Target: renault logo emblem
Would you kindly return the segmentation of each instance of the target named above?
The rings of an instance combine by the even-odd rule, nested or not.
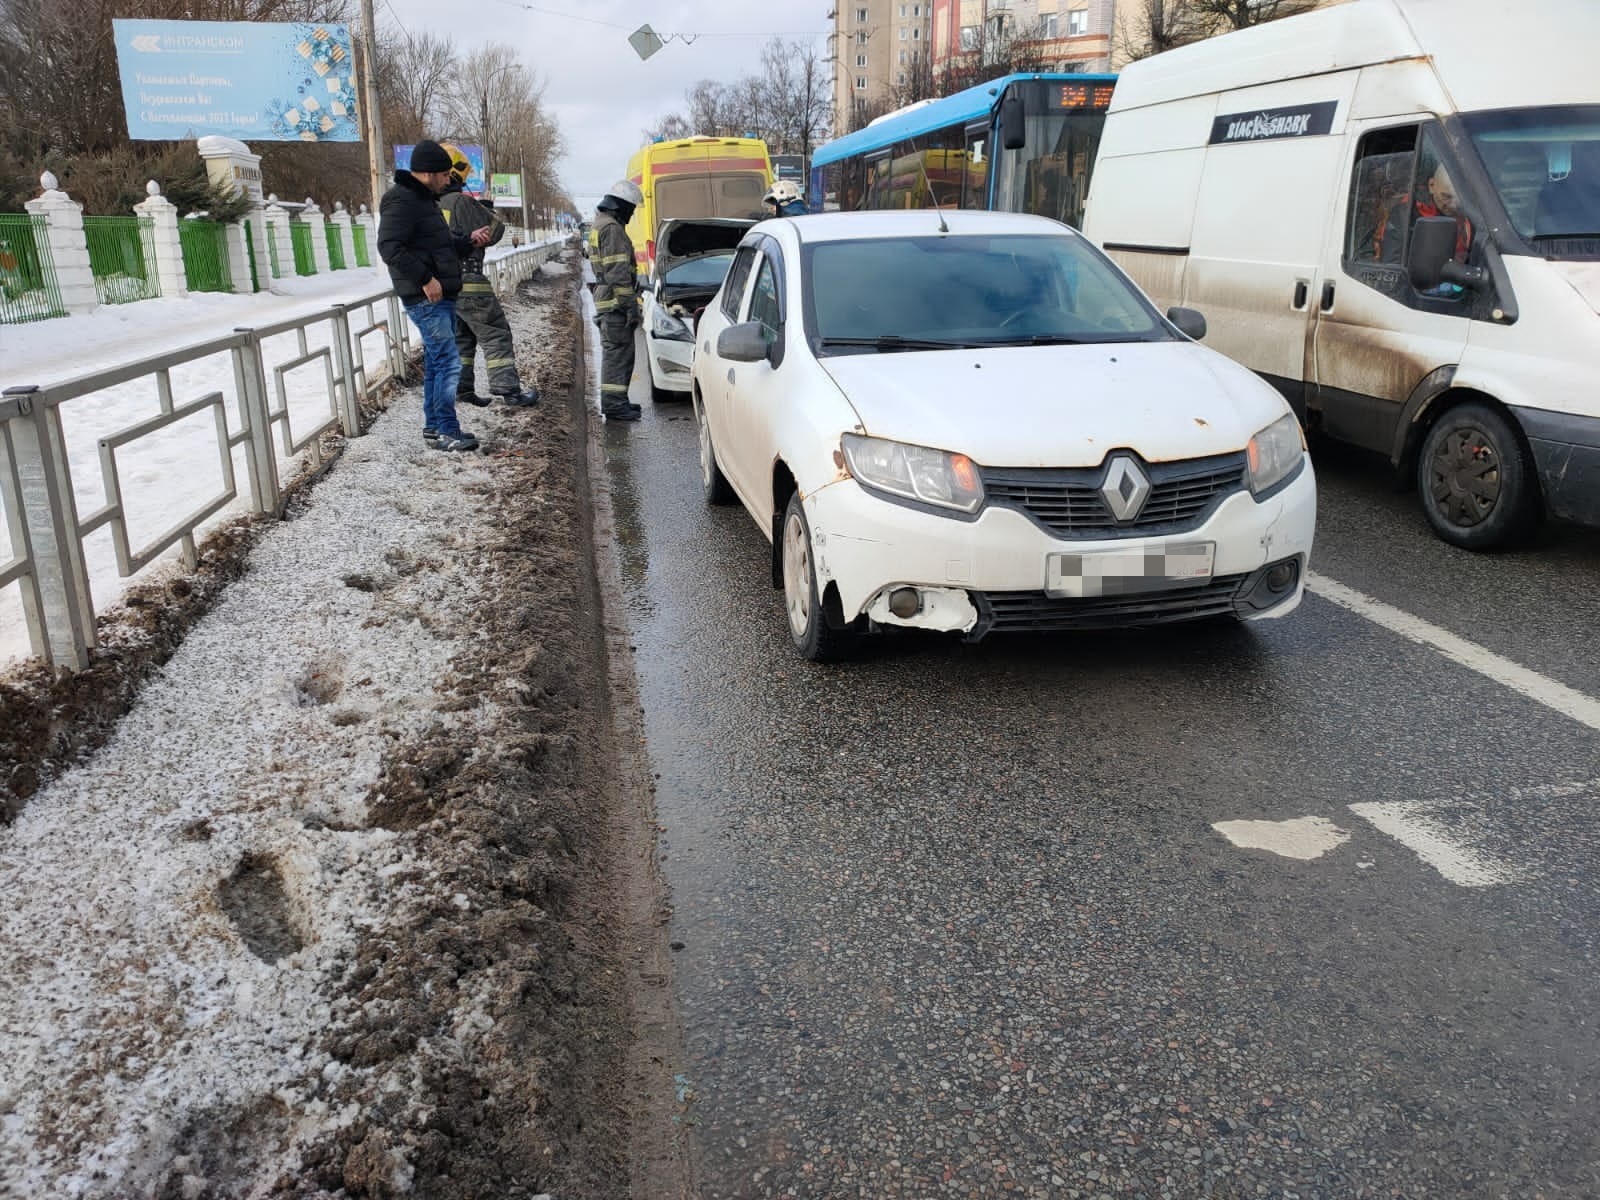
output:
[[[1120,522],[1128,522],[1137,518],[1151,492],[1151,484],[1146,474],[1137,461],[1123,454],[1113,459],[1108,468],[1100,493],[1112,515]]]

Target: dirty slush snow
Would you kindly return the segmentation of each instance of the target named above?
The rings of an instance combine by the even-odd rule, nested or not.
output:
[[[470,411],[487,452],[452,456],[424,449],[415,389],[346,450],[297,515],[258,539],[245,573],[194,628],[99,752],[41,787],[0,841],[0,1197],[517,1196],[603,1197],[627,1192],[620,1105],[626,1001],[611,970],[618,949],[594,914],[608,904],[603,793],[610,768],[588,733],[604,725],[605,666],[582,500],[581,342],[570,273],[552,265],[511,308],[522,356],[547,395],[540,409]]]

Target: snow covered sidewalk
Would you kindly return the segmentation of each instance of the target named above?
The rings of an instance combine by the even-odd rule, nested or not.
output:
[[[0,841],[0,1197],[134,1196],[525,1195],[616,1165],[571,1143],[605,1128],[568,1074],[580,1040],[596,1090],[609,1086],[595,1023],[615,1022],[599,972],[558,923],[576,877],[600,877],[586,858],[605,770],[579,735],[596,721],[604,667],[583,657],[596,643],[580,565],[587,551],[570,458],[581,416],[541,368],[548,401],[538,409],[472,412],[487,453],[449,456],[423,448],[418,392],[406,392],[313,490],[296,518],[268,530],[253,550],[249,571],[194,628],[103,749],[39,790]],[[561,357],[577,323],[518,341]]]

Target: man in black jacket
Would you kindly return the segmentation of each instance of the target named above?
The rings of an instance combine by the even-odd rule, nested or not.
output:
[[[422,336],[424,348],[424,441],[440,450],[465,451],[477,449],[478,439],[460,429],[454,401],[462,363],[455,342],[455,300],[462,286],[461,258],[489,240],[487,226],[465,237],[451,233],[436,198],[449,183],[452,160],[437,142],[424,140],[414,145],[409,170],[396,170],[393,185],[381,199],[378,248],[405,309]]]

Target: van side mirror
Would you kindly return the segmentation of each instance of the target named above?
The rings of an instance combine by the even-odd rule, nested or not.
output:
[[[1406,265],[1410,282],[1418,291],[1427,291],[1438,287],[1443,281],[1443,266],[1454,258],[1458,228],[1453,217],[1419,217],[1412,225]]]
[[[735,362],[752,362],[770,361],[771,349],[766,338],[763,325],[757,321],[748,321],[724,329],[717,338],[717,356]]]
[[[1487,286],[1490,277],[1485,269],[1456,262],[1457,224],[1454,218],[1442,216],[1418,218],[1413,224],[1407,254],[1406,268],[1410,281],[1418,291],[1430,291],[1445,283],[1474,288]]]
[[[1205,338],[1207,330],[1206,318],[1199,311],[1191,308],[1174,306],[1168,309],[1166,317],[1182,334],[1196,342]]]
[[[1011,88],[1002,99],[1000,109],[1000,124],[999,128],[1002,148],[1006,150],[1014,150],[1023,149],[1026,144],[1025,110],[1023,98],[1019,90]]]

